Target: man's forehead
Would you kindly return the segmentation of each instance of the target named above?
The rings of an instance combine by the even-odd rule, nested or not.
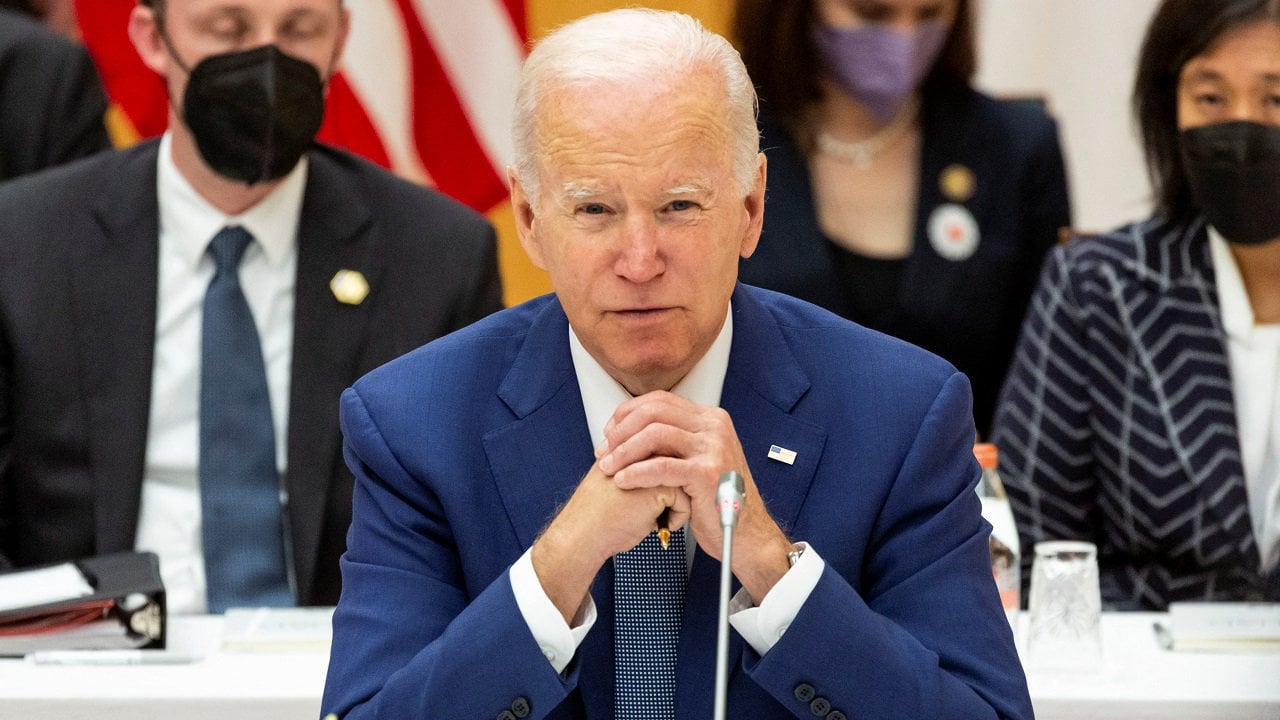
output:
[[[182,6],[186,9],[202,14],[217,13],[227,13],[245,15],[269,12],[273,14],[290,15],[304,13],[330,14],[342,11],[342,0],[166,0],[159,4],[171,8]]]
[[[620,183],[600,178],[565,180],[561,185],[561,193],[566,197],[576,199],[592,197],[623,191]],[[658,184],[653,191],[655,194],[672,196],[704,194],[714,192],[714,183],[698,179],[690,179],[667,184]]]

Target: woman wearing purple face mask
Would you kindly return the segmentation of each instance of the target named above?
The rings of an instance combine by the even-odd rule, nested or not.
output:
[[[1037,106],[996,101],[970,88],[975,60],[970,0],[739,0],[734,24],[740,50],[760,93],[763,144],[769,164],[765,228],[755,256],[741,263],[742,281],[786,292],[940,354],[968,375],[973,387],[976,428],[985,435],[1041,260],[1070,218],[1066,183],[1055,123]]]
[[[1280,0],[1165,0],[1155,12],[1139,58],[1133,103],[1157,200],[1155,217],[1102,236],[1076,238],[1050,252],[995,418],[994,437],[1024,547],[1045,539],[1080,539],[1097,543],[1103,603],[1117,609],[1161,609],[1173,601],[1280,601]]]

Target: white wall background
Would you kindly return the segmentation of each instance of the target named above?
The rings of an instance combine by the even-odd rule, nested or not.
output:
[[[1138,49],[1148,22],[1159,0],[978,0],[979,71],[976,85],[997,96],[1042,95],[1059,123],[1073,204],[1073,225],[1079,229],[1099,231],[1145,217],[1150,211],[1150,191],[1129,104]]]

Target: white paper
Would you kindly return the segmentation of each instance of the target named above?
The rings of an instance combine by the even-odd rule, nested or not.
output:
[[[78,568],[72,562],[45,568],[13,572],[0,575],[0,612],[4,612],[91,595],[94,591]]]
[[[303,652],[320,649],[328,649],[332,640],[332,607],[318,608],[231,608],[226,611],[223,634],[223,649],[241,651],[296,651]]]
[[[1280,641],[1280,604],[1272,603],[1188,602],[1173,602],[1169,607],[1174,642],[1186,639],[1235,639]]]

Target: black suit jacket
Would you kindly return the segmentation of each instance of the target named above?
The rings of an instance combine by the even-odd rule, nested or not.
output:
[[[156,324],[158,209],[156,195],[157,141],[20,179],[0,188],[0,368],[0,553],[19,566],[133,548],[137,526],[149,412]],[[415,347],[484,316],[501,306],[495,234],[484,218],[437,193],[412,185],[346,153],[321,147],[312,152],[300,219],[287,451],[288,518],[300,604],[335,604],[340,586],[338,563],[350,518],[352,479],[339,454],[338,399],[342,390],[367,371]],[[338,303],[328,285],[339,269],[359,270],[372,288],[360,306]]]
[[[922,139],[913,244],[896,298],[883,299],[893,309],[882,322],[872,323],[851,308],[831,245],[818,224],[806,159],[782,126],[766,118],[762,121],[763,144],[769,163],[764,231],[755,255],[741,263],[741,281],[790,294],[939,354],[968,376],[973,386],[975,419],[979,431],[985,435],[1043,256],[1056,241],[1058,229],[1069,224],[1069,202],[1063,162],[1054,121],[1039,108],[1023,103],[997,101],[973,91],[928,96],[922,110]],[[957,164],[969,168],[975,181],[972,196],[962,203],[976,221],[981,237],[975,254],[960,262],[945,259],[932,248],[927,232],[929,218],[940,205],[955,202],[945,196],[939,179],[946,167]]]
[[[107,100],[91,58],[85,49],[33,19],[12,11],[0,10],[0,181],[92,154],[111,146],[104,124]]]

